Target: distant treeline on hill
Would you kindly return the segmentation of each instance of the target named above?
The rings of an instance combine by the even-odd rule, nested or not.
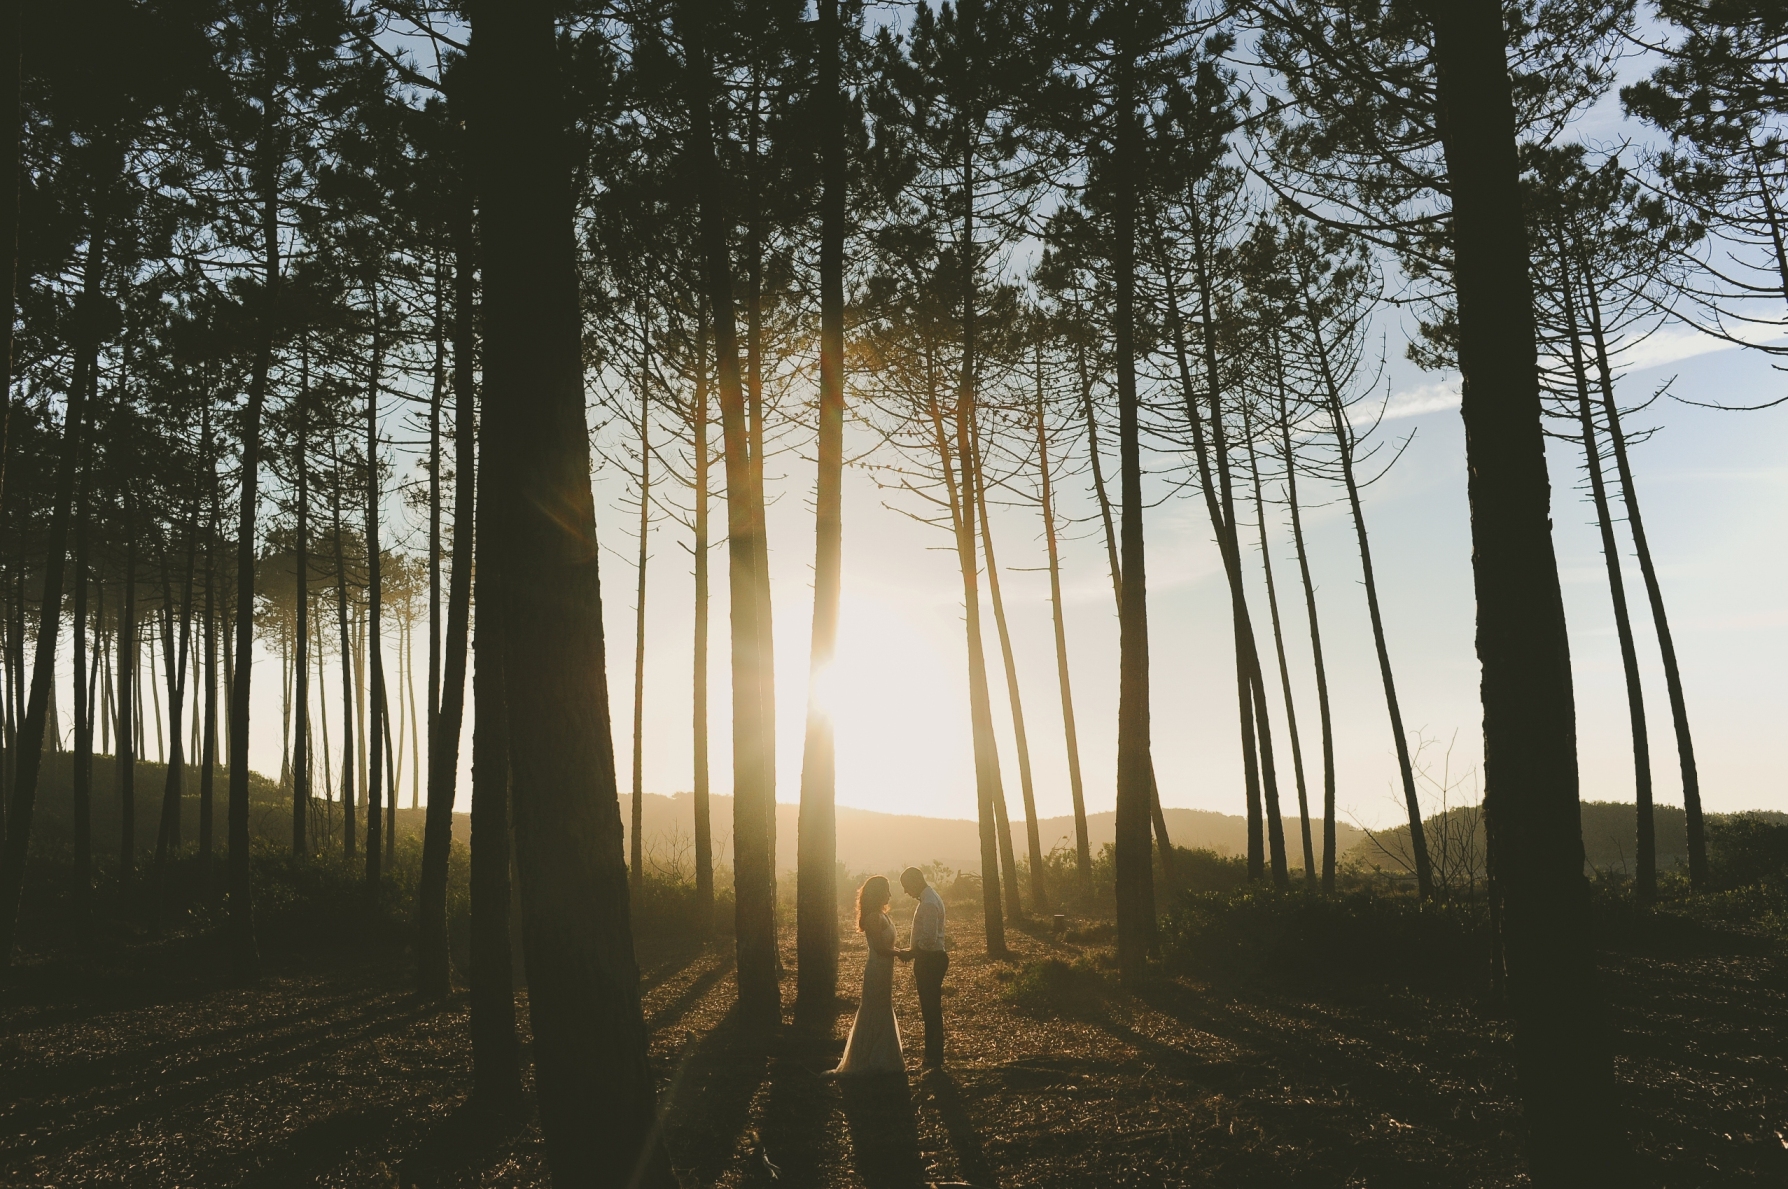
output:
[[[72,848],[72,752],[45,753],[31,842],[32,854],[56,855]],[[91,791],[91,830],[94,855],[103,862],[117,855],[121,817],[116,764],[112,755],[94,755]],[[288,847],[291,840],[291,794],[280,789],[276,781],[251,769],[249,776],[250,836]],[[152,852],[155,846],[167,773],[165,763],[140,761],[135,765],[136,845],[143,852]],[[199,766],[189,764],[182,775],[181,832],[183,842],[191,846],[199,839]],[[220,851],[226,846],[228,770],[218,766],[214,776],[214,844]],[[398,840],[422,830],[423,810],[409,810],[409,787],[406,779],[396,819]],[[320,839],[324,822],[332,822],[338,839],[341,826],[341,805],[324,803],[319,795],[312,800],[312,837]],[[469,841],[469,820],[463,812],[455,814],[454,838],[461,843]],[[464,789],[459,793],[462,811],[467,803]]]
[[[980,872],[978,825],[974,820],[894,814],[842,806],[837,807],[837,855],[849,872],[894,872],[908,865],[937,862],[961,871]],[[693,794],[680,793],[672,795],[645,794],[643,808],[643,846],[648,868],[693,870]],[[1167,833],[1176,846],[1207,849],[1230,855],[1246,854],[1246,818],[1210,811],[1165,807]],[[799,806],[777,803],[777,867],[784,872],[795,869]],[[710,800],[716,864],[730,865],[732,798],[714,795]],[[1044,852],[1075,846],[1072,816],[1039,819],[1040,840]],[[1108,811],[1088,815],[1089,843],[1095,853],[1115,839],[1115,813]],[[1337,846],[1343,854],[1365,840],[1365,833],[1350,824],[1337,822]],[[1285,821],[1290,864],[1301,870],[1301,847],[1295,815]],[[1014,851],[1022,857],[1027,851],[1024,820],[1012,820]],[[1321,822],[1317,818],[1311,825],[1320,862]]]

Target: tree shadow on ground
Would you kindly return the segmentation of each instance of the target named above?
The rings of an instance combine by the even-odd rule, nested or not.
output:
[[[664,1108],[667,1143],[679,1171],[688,1173],[695,1184],[712,1185],[732,1166],[741,1139],[750,1128],[752,1102],[768,1075],[777,1033],[742,1021],[736,1003],[722,1020],[687,1053]]]
[[[768,1084],[759,1124],[759,1138],[766,1158],[777,1167],[778,1183],[795,1186],[824,1185],[822,1169],[836,1161],[838,1144],[834,1131],[838,1105],[823,1072],[835,1065],[839,1047],[833,1036],[837,1006],[831,1011],[804,1011],[778,1036],[768,1071]]]
[[[866,1189],[913,1189],[927,1185],[927,1170],[920,1154],[916,1112],[905,1074],[840,1078],[839,1082],[853,1163]]]
[[[927,1071],[921,1082],[922,1094],[937,1110],[956,1157],[957,1164],[962,1176],[975,1186],[993,1189],[997,1184],[996,1174],[986,1155],[980,1135],[973,1121],[956,1080],[949,1072],[941,1068]]]
[[[431,1123],[406,1155],[397,1169],[397,1181],[407,1189],[423,1189],[441,1183],[458,1183],[492,1166],[511,1150],[517,1137],[524,1131],[533,1112],[527,1101],[503,1108],[487,1106],[469,1098]]]

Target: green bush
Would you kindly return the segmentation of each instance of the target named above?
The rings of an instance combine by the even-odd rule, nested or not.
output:
[[[1071,1015],[1095,1014],[1103,1010],[1106,998],[1114,988],[1113,973],[1102,969],[1095,960],[1084,956],[1071,963],[1052,957],[1027,963],[1012,978],[1001,994],[1007,1002],[1030,1011]]]
[[[1240,975],[1332,982],[1338,979],[1393,984],[1446,984],[1465,989],[1487,981],[1491,946],[1487,912],[1480,903],[1422,904],[1411,896],[1362,890],[1331,897],[1300,891],[1281,892],[1253,886],[1235,891],[1188,894],[1162,921],[1163,956],[1169,968],[1207,976]]]
[[[1788,883],[1788,824],[1758,812],[1709,816],[1707,826],[1710,873],[1714,887],[1727,890],[1762,884]]]

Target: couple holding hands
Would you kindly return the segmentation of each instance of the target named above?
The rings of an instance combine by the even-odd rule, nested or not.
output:
[[[917,902],[912,919],[909,948],[897,949],[896,927],[890,917],[891,889],[885,876],[873,876],[863,882],[857,896],[857,927],[864,935],[868,948],[859,1007],[842,1057],[832,1076],[905,1073],[899,1027],[891,1000],[894,960],[911,961],[926,1034],[924,1068],[941,1068],[943,1055],[942,984],[948,965],[944,902],[916,867],[908,867],[899,878],[904,892]]]

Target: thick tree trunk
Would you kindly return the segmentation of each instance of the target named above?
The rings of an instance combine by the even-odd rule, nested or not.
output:
[[[1322,738],[1323,768],[1323,850],[1321,876],[1323,892],[1333,894],[1335,881],[1336,845],[1335,817],[1336,785],[1334,747],[1331,712],[1315,594],[1302,527],[1296,483],[1296,459],[1290,438],[1289,413],[1282,384],[1279,390],[1279,423],[1282,451],[1285,464],[1285,489],[1304,596],[1311,644]]]
[[[1412,855],[1420,894],[1424,900],[1433,898],[1434,887],[1421,810],[1413,775],[1412,761],[1395,686],[1362,507],[1353,467],[1355,444],[1337,381],[1331,367],[1320,319],[1311,302],[1309,277],[1302,278],[1305,312],[1325,388],[1326,401],[1341,464],[1342,475],[1355,529],[1374,641],[1398,761],[1410,831]]]
[[[814,602],[811,632],[808,710],[805,726],[797,848],[797,1007],[827,1014],[836,998],[839,941],[836,875],[835,766],[833,723],[824,695],[835,656],[841,586],[844,383],[843,358],[843,293],[846,171],[844,137],[845,104],[840,81],[841,36],[838,0],[819,0],[819,73],[816,96],[825,116],[821,130],[820,383],[816,449]]]
[[[650,521],[650,363],[646,321],[643,307],[641,313],[640,396],[639,442],[640,446],[638,556],[636,570],[636,599],[632,718],[630,859],[629,866],[631,891],[637,896],[643,887],[643,755],[646,607]]]
[[[705,287],[714,319],[727,500],[731,632],[734,807],[735,924],[739,1004],[743,1017],[757,1025],[774,1025],[781,1017],[774,911],[774,866],[769,819],[775,811],[768,753],[773,746],[764,698],[764,658],[772,643],[764,635],[756,571],[760,554],[756,539],[763,529],[763,510],[751,478],[746,401],[740,372],[726,214],[716,159],[711,109],[714,81],[704,39],[710,4],[703,0],[679,0],[679,21],[687,49],[691,149],[697,171]]]
[[[1579,813],[1574,702],[1566,626],[1550,527],[1532,296],[1502,9],[1492,0],[1429,6],[1435,37],[1436,92],[1451,198],[1463,418],[1465,423],[1485,732],[1485,803],[1498,887],[1503,898],[1505,954],[1530,1175],[1537,1187],[1624,1183],[1605,1010],[1596,983]]]
[[[427,805],[418,902],[418,990],[425,995],[441,997],[451,992],[447,899],[453,811],[455,807],[464,704],[478,506],[475,447],[475,340],[476,261],[470,181],[464,178],[454,229],[455,273],[454,372],[454,530],[446,621],[444,682],[431,690]],[[479,1021],[474,1020],[474,1086],[503,1101],[513,1101],[515,1057],[508,928],[508,840],[506,763],[497,841],[484,845],[490,856],[473,855],[474,872],[481,871],[486,888],[493,873],[488,863],[480,870],[479,860],[500,854],[500,892],[491,891],[502,907],[498,923],[504,963],[501,994],[509,999],[506,1034],[494,1038],[498,1045],[508,1044],[508,1077],[487,1078],[479,1071]],[[473,955],[474,996],[480,975]],[[474,931],[481,927],[474,900]],[[504,711],[499,696],[496,713]],[[504,1062],[487,1052],[487,1059]]]
[[[1077,873],[1083,897],[1091,891],[1091,862],[1082,773],[1065,635],[1064,609],[1061,586],[1059,550],[1054,518],[1052,484],[1048,447],[1042,379],[1041,352],[1038,348],[1036,423],[1041,492],[1040,496],[1050,580],[1052,617],[1058,678],[1075,824]]]
[[[442,262],[437,258],[435,273],[436,300],[434,313],[435,353],[429,415],[429,515],[428,666],[425,693],[427,750],[430,758],[431,785],[437,747],[442,694],[441,683],[442,643],[442,494],[441,479],[443,402],[447,383],[446,360],[447,336],[445,290],[441,276]],[[412,809],[417,808],[421,773],[416,751],[416,734],[412,734]],[[407,677],[413,727],[415,723],[414,663],[412,634],[412,655]],[[470,216],[461,213],[455,220],[455,236],[459,235],[457,225]]]
[[[1083,355],[1080,359],[1082,395],[1088,434],[1089,455],[1097,504],[1100,510],[1116,609],[1121,618],[1123,604],[1121,567],[1118,554],[1118,539],[1104,480],[1097,436],[1097,423],[1092,407],[1090,385]],[[1172,846],[1167,833],[1151,756],[1150,765],[1151,814],[1164,873],[1171,881],[1174,868]]]
[[[1148,633],[1138,397],[1135,370],[1134,314],[1137,141],[1140,131],[1134,109],[1134,50],[1127,44],[1129,29],[1120,32],[1126,43],[1118,46],[1116,122],[1116,193],[1114,201],[1112,265],[1116,287],[1114,330],[1120,427],[1121,581],[1117,786],[1115,862],[1119,968],[1124,981],[1133,986],[1145,976],[1147,955],[1155,948],[1153,869],[1150,855],[1151,747]]]
[[[1316,877],[1313,842],[1306,781],[1281,619],[1278,606],[1265,519],[1265,508],[1256,446],[1249,412],[1243,405],[1244,433],[1247,438],[1248,460],[1256,510],[1259,542],[1280,680],[1285,708],[1299,808],[1304,874],[1307,881]]]
[[[693,807],[697,920],[704,936],[713,926],[713,878],[708,703],[709,632],[709,469],[708,424],[709,400],[706,353],[708,333],[705,299],[698,298],[695,393],[693,425],[694,541],[694,604],[692,702]]]
[[[1645,903],[1655,898],[1657,857],[1649,740],[1642,685],[1615,531],[1609,504],[1591,400],[1583,340],[1576,307],[1575,278],[1568,271],[1563,279],[1564,307],[1577,400],[1577,413],[1607,575],[1626,685],[1633,756],[1637,818],[1635,890]]]
[[[1598,297],[1592,277],[1585,274],[1585,287],[1589,300],[1589,324],[1595,349],[1602,404],[1625,507],[1659,643],[1678,752],[1686,820],[1690,885],[1699,891],[1707,886],[1707,853],[1697,765],[1677,657],[1656,570],[1644,528],[1613,385]]]
[[[556,1184],[601,1186],[674,1185],[656,1125],[656,1102],[634,955],[606,681],[596,534],[584,400],[572,193],[551,6],[542,0],[480,0],[471,9],[482,106],[476,121],[485,254],[485,366],[490,532],[482,537],[502,576],[497,620],[502,633],[515,819],[538,1099],[548,1161]]]

